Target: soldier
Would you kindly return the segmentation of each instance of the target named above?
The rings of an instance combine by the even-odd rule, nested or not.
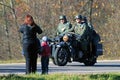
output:
[[[79,48],[84,52],[82,53],[87,53],[88,49],[88,47],[90,39],[90,29],[86,23],[82,22],[82,16],[81,15],[77,15],[76,17],[75,15],[75,19],[76,23],[74,25],[74,32],[79,35],[81,36],[77,36],[77,40],[79,41],[80,47],[78,44]]]
[[[90,26],[90,30],[91,36],[90,34],[92,45],[92,53],[96,56],[97,56],[97,52],[96,54],[97,50],[97,45],[100,40],[100,37],[96,32],[92,24],[87,22],[87,18],[83,16],[83,20],[82,21],[88,25],[89,28]]]
[[[84,16],[82,16],[82,23],[85,23],[87,26],[88,24],[88,26],[92,32],[94,29],[94,28],[92,24],[88,22],[87,18]]]
[[[57,31],[57,35],[64,34],[68,32],[69,32],[73,31],[71,30],[72,26],[70,22],[68,22],[65,15],[61,15],[59,18],[60,23],[58,25]]]
[[[64,34],[68,32],[73,32],[72,24],[68,21],[67,20],[66,16],[64,15],[63,15],[59,16],[59,18],[60,24],[59,22],[57,30],[57,35],[60,35],[60,37],[64,37],[63,36]],[[71,50],[73,49],[72,46],[70,46]],[[71,52],[71,57],[73,54],[73,52]],[[71,62],[70,58],[69,61],[70,62]],[[61,39],[62,38],[60,38],[60,39]]]

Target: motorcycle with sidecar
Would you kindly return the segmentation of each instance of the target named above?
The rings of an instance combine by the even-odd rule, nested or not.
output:
[[[51,57],[54,64],[60,66],[64,66],[69,62],[77,62],[84,63],[85,66],[93,66],[97,61],[98,56],[103,55],[102,43],[98,42],[95,47],[96,48],[93,48],[92,41],[89,42],[89,45],[87,45],[88,49],[86,52],[81,50],[80,48],[81,44],[79,43],[80,37],[81,39],[80,35],[74,34],[76,33],[68,32],[70,33],[63,34],[56,37],[52,40],[51,40],[50,44],[51,46]],[[96,51],[95,52],[95,53],[92,52]]]

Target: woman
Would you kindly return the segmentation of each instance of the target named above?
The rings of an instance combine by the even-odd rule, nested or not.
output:
[[[23,34],[23,38],[22,42],[23,46],[23,52],[25,57],[26,63],[26,74],[33,73],[35,73],[37,69],[37,55],[39,47],[38,43],[37,34],[36,36],[37,33],[40,34],[42,33],[42,31],[40,27],[35,23],[32,16],[28,14],[28,15],[25,16],[24,24],[21,25],[19,31]]]

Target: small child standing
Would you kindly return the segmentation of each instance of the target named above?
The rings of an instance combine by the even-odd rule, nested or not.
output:
[[[48,69],[49,61],[50,51],[50,47],[48,43],[48,38],[45,36],[43,36],[41,44],[42,49],[41,58],[41,64],[42,74],[48,74]]]

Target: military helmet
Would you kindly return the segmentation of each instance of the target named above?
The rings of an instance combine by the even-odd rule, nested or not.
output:
[[[86,16],[82,16],[82,19],[85,20],[88,18]]]
[[[82,21],[83,19],[86,23],[87,21],[87,17],[86,16],[82,16]]]
[[[66,20],[66,16],[65,15],[61,15],[60,17],[59,15],[59,20],[63,19]]]
[[[82,19],[82,15],[78,15],[74,17],[76,18],[74,19]]]

